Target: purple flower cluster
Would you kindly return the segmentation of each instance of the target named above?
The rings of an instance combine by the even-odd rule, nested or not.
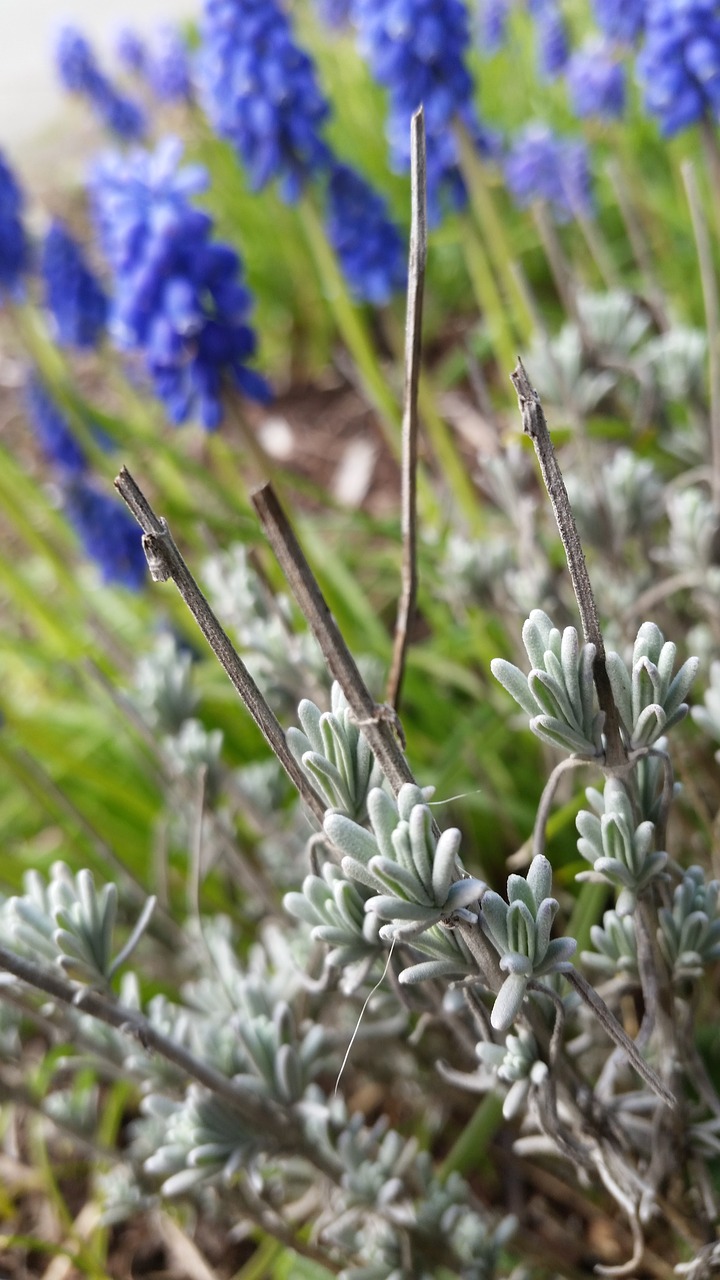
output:
[[[546,0],[538,9],[535,18],[538,46],[538,61],[540,73],[544,79],[554,79],[566,66],[569,56],[569,44],[566,24],[559,6],[552,0]]]
[[[103,583],[124,585],[132,590],[139,590],[146,579],[146,563],[140,529],[120,501],[104,492],[86,474],[69,478],[63,486],[63,504],[66,515],[74,528],[87,554],[98,565]]]
[[[19,186],[11,170],[0,152],[0,305],[4,295],[12,299],[19,298],[22,288],[22,278],[29,265],[29,248],[22,222],[23,196]]]
[[[167,24],[160,27],[147,52],[146,61],[144,70],[150,87],[157,99],[162,102],[177,102],[188,101],[192,95],[190,67],[187,44],[176,27]]]
[[[173,423],[180,424],[197,412],[205,428],[212,430],[221,423],[223,384],[229,380],[253,400],[268,401],[271,392],[263,379],[246,365],[256,350],[256,335],[247,322],[252,299],[241,279],[241,264],[237,253],[228,246],[211,242],[212,218],[188,204],[188,196],[206,187],[206,172],[198,166],[179,167],[183,145],[175,139],[166,139],[153,154],[139,150],[129,156],[109,155],[96,167],[90,187],[100,239],[116,278],[110,322],[111,333],[120,348],[141,352],[153,386]]]
[[[42,451],[49,462],[63,473],[77,476],[87,470],[87,460],[80,446],[77,442],[64,415],[49,394],[40,378],[34,374],[29,377],[25,389],[25,400],[30,422]]]
[[[645,92],[645,104],[649,112],[658,118],[662,134],[669,137],[704,118],[720,119],[720,9],[715,0],[647,0],[645,32],[645,40],[637,59],[637,74]]]
[[[311,58],[296,45],[287,15],[274,0],[205,0],[197,71],[201,103],[216,132],[234,144],[248,172],[253,189],[257,190],[278,178],[284,198],[295,201],[308,178],[329,167],[331,153],[320,132],[331,110],[319,87]]]
[[[566,70],[566,76],[572,108],[579,118],[597,117],[608,120],[621,118],[625,107],[625,68],[612,49],[602,38],[592,38],[572,54]]]
[[[483,0],[478,17],[478,46],[482,56],[490,56],[502,47],[506,39],[508,22],[510,10],[510,0]]]
[[[593,11],[597,27],[607,39],[622,44],[633,44],[643,31],[647,7],[647,0],[593,0]]]
[[[118,59],[125,69],[131,73],[141,75],[145,72],[147,57],[147,50],[144,42],[138,33],[130,27],[121,29],[116,40],[115,51]]]
[[[99,489],[89,474],[87,460],[64,415],[39,377],[34,373],[28,379],[25,394],[29,420],[43,453],[56,470],[56,477],[62,497],[63,507],[87,554],[99,567],[103,582],[120,584],[134,590],[140,589],[145,579],[146,565],[139,528],[122,504]]]
[[[86,98],[103,125],[122,139],[135,140],[142,138],[146,130],[145,116],[138,104],[119,91],[99,68],[93,49],[81,32],[74,27],[68,26],[61,31],[56,50],[57,69],[62,83],[66,89]]]
[[[406,280],[405,253],[401,235],[388,215],[386,203],[356,171],[343,164],[335,164],[328,185],[326,219],[327,234],[354,295],[358,300],[384,306],[396,290],[403,288]]]
[[[144,79],[154,95],[160,102],[177,102],[188,101],[192,96],[191,74],[188,47],[177,27],[166,23],[158,28],[153,39],[146,43],[132,28],[125,28],[120,32],[116,44],[116,53],[119,60],[129,72]]]
[[[45,288],[45,302],[53,318],[58,341],[65,345],[89,348],[96,344],[105,327],[109,300],[87,263],[80,247],[63,224],[55,220],[46,236],[41,257],[41,271]]]
[[[316,9],[322,22],[335,29],[340,29],[346,27],[350,21],[351,0],[315,0]]]
[[[582,141],[557,137],[547,126],[538,123],[527,126],[515,139],[505,160],[505,176],[509,190],[519,207],[526,207],[537,201],[543,201],[548,205],[557,221],[566,221],[581,214],[589,215],[592,211],[591,177],[587,149]]]
[[[394,165],[407,170],[410,162],[410,118],[420,104],[424,104],[427,139],[428,206],[431,220],[438,221],[442,195],[448,196],[455,205],[464,199],[464,189],[458,169],[458,153],[451,127],[457,118],[467,126],[476,144],[485,149],[490,143],[478,124],[473,105],[473,81],[465,62],[470,43],[468,13],[462,0],[354,0],[353,17],[359,33],[359,48],[369,63],[375,77],[389,92],[388,134]]]

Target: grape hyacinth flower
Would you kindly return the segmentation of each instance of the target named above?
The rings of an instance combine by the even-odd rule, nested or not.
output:
[[[197,71],[201,103],[216,133],[232,142],[247,169],[253,190],[259,190],[275,178],[280,181],[283,197],[291,202],[297,199],[307,180],[329,166],[330,152],[320,133],[331,110],[317,83],[313,61],[296,45],[289,19],[274,0],[205,0]]]
[[[641,34],[644,27],[648,0],[593,0],[592,8],[596,24],[602,33],[608,40],[627,45],[633,44]]]
[[[344,274],[356,299],[378,305],[386,304],[394,292],[404,287],[406,278],[405,253],[402,238],[399,231],[388,215],[386,203],[358,173],[345,164],[335,164],[328,184],[326,224],[328,238],[337,255]]]
[[[200,166],[179,167],[183,144],[168,138],[153,153],[138,151],[129,156],[109,155],[96,167],[92,180],[93,205],[102,245],[115,274],[115,288],[109,329],[119,348],[142,353],[154,388],[173,423],[182,423],[197,411],[205,428],[214,430],[222,418],[222,389],[227,380],[253,399],[266,402],[270,394],[266,382],[246,365],[256,351],[255,333],[247,322],[252,296],[242,282],[240,258],[230,246],[211,242],[212,218],[188,204],[187,196],[204,188],[208,176]]]
[[[100,69],[91,45],[78,29],[68,25],[61,30],[56,49],[56,63],[61,82],[66,89],[87,99],[101,123],[120,138],[127,140],[139,140],[146,132],[145,116],[139,105],[118,90]]]
[[[424,105],[427,142],[427,180],[429,220],[438,222],[441,195],[449,196],[452,205],[464,203],[465,193],[458,167],[458,152],[451,128],[454,120],[461,120],[479,150],[491,150],[490,139],[477,120],[473,105],[473,79],[464,61],[471,45],[467,7],[459,0],[355,0],[353,14],[359,35],[359,46],[378,82],[390,92],[390,111],[387,129],[394,164],[402,171],[410,167],[410,119],[420,105]]]
[[[126,70],[135,74],[143,74],[145,70],[147,57],[147,51],[144,41],[132,28],[123,28],[119,33],[116,41],[115,50],[118,59]]]
[[[188,101],[192,95],[190,65],[187,46],[179,30],[168,24],[159,28],[155,38],[146,54],[144,70],[149,85],[156,98],[162,102],[179,102]]]
[[[596,117],[607,120],[618,119],[623,115],[625,104],[625,67],[613,53],[609,45],[603,39],[591,39],[573,53],[567,66],[566,77],[573,111],[580,118]]]
[[[93,218],[103,252],[115,274],[124,274],[131,270],[138,254],[144,250],[152,226],[179,216],[187,209],[189,198],[205,191],[208,185],[207,171],[201,164],[180,165],[183,151],[183,143],[177,138],[165,137],[153,151],[138,149],[124,157],[110,152],[100,159],[90,175],[89,184]]]
[[[37,374],[31,374],[25,388],[25,397],[30,425],[47,460],[68,475],[79,475],[87,470],[87,461],[81,448],[75,439],[66,418],[47,390]]]
[[[76,476],[63,486],[63,507],[87,554],[99,567],[103,583],[122,585],[132,590],[139,590],[145,581],[146,565],[139,527],[120,501],[108,495],[83,476]]]
[[[569,44],[565,21],[558,4],[545,2],[540,8],[536,17],[539,68],[542,78],[551,80],[564,70],[569,56]]]
[[[520,207],[527,207],[536,201],[546,201],[557,221],[566,221],[580,213],[588,214],[592,212],[591,182],[587,150],[582,141],[559,138],[544,124],[530,124],[516,138],[505,161],[505,176],[511,194]]]
[[[477,42],[481,56],[488,56],[498,51],[505,44],[510,7],[510,0],[483,0],[479,12]]]
[[[315,0],[315,6],[320,20],[330,27],[337,30],[347,27],[350,22],[352,0]]]
[[[644,43],[637,58],[637,74],[645,93],[645,104],[648,111],[658,118],[663,136],[669,137],[707,117],[720,119],[720,14],[713,0],[648,0]]]
[[[22,192],[13,174],[0,151],[0,305],[5,295],[11,299],[16,299],[20,296],[22,277],[29,264],[29,248],[22,222],[21,215],[24,202]]]
[[[64,345],[89,348],[96,344],[105,327],[108,305],[106,294],[87,264],[81,248],[61,221],[54,221],[44,241],[41,258],[41,271],[45,289],[45,302],[52,316],[58,341]]]

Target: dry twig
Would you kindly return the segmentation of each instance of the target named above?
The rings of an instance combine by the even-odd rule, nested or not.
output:
[[[418,393],[421,363],[422,311],[427,250],[426,195],[426,161],[424,115],[421,106],[411,121],[411,145],[412,207],[407,300],[405,354],[405,383],[402,431],[402,530],[403,542],[402,587],[398,608],[392,659],[386,690],[386,700],[397,712],[402,687],[410,628],[415,610],[417,589],[417,473],[418,451]]]

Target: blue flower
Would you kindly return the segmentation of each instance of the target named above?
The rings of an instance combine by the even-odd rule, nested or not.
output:
[[[388,215],[386,203],[358,173],[344,164],[336,164],[333,169],[328,186],[326,223],[328,238],[334,249],[353,293],[358,300],[378,305],[386,304],[394,292],[404,287],[406,279],[405,254],[401,234]]]
[[[295,201],[308,178],[329,166],[330,152],[320,132],[331,110],[318,85],[314,66],[309,56],[296,45],[288,17],[273,0],[206,0],[197,69],[202,106],[216,131],[233,143],[247,169],[253,189],[258,190],[274,179],[279,179],[284,198]]]
[[[143,253],[155,227],[168,218],[181,215],[188,207],[188,198],[203,192],[208,188],[208,172],[199,164],[180,166],[184,145],[175,137],[165,137],[153,151],[137,149],[128,155],[108,153],[98,162],[91,173],[89,183],[93,216],[103,252],[115,273],[126,273]]]
[[[631,45],[640,35],[644,27],[647,5],[647,0],[593,0],[593,10],[596,23],[600,30],[609,40]]]
[[[25,388],[25,397],[30,424],[47,460],[67,474],[77,475],[83,473],[87,468],[87,461],[81,448],[72,434],[71,429],[62,412],[51,397],[37,374],[31,374]]]
[[[169,102],[188,101],[192,95],[189,56],[187,45],[177,28],[170,25],[160,27],[146,57],[145,71],[151,90],[160,101]]]
[[[324,23],[335,29],[346,27],[349,23],[352,0],[315,0],[318,15]]]
[[[115,51],[120,62],[127,70],[136,74],[143,74],[146,66],[147,50],[144,42],[137,32],[130,28],[123,28],[118,35],[115,46]]]
[[[645,104],[648,111],[659,119],[662,135],[669,137],[708,116],[716,118],[720,117],[720,13],[714,0],[648,0],[645,39],[637,60],[637,75],[645,91]]]
[[[482,56],[488,56],[499,50],[505,44],[510,8],[510,0],[483,0],[479,15],[478,45]]]
[[[536,16],[536,23],[538,43],[538,62],[542,78],[553,79],[565,68],[569,55],[569,46],[566,25],[560,9],[557,4],[545,2]]]
[[[505,161],[505,175],[510,192],[521,207],[526,207],[537,201],[547,202],[557,221],[565,221],[581,213],[590,214],[592,210],[591,179],[587,150],[581,141],[560,138],[543,124],[533,124],[526,127],[516,138]]]
[[[66,89],[87,99],[102,124],[123,139],[134,140],[141,138],[147,129],[143,111],[134,101],[118,91],[100,69],[91,46],[85,37],[76,28],[68,26],[61,31],[56,50],[57,69],[62,83]]]
[[[463,121],[477,145],[486,150],[489,139],[478,124],[473,105],[473,81],[465,63],[470,43],[468,15],[462,0],[354,0],[353,17],[358,30],[360,52],[366,57],[377,80],[390,92],[390,110],[387,130],[394,164],[401,169],[408,168],[410,157],[410,119],[420,104],[424,104],[427,141],[428,210],[432,222],[438,219],[442,196],[449,195],[452,204],[462,203],[465,197],[452,125],[457,118]]]
[[[12,172],[0,151],[0,305],[5,294],[12,299],[18,298],[22,291],[22,277],[29,265],[29,248],[21,218],[24,200],[22,193]]]
[[[617,119],[622,116],[625,105],[625,68],[602,38],[589,39],[573,54],[567,66],[566,75],[571,102],[575,114],[580,118],[597,117],[604,119]]]
[[[66,345],[88,348],[96,344],[105,326],[108,304],[105,293],[87,264],[80,247],[60,221],[54,221],[44,241],[41,259],[41,270],[45,287],[45,302],[53,317],[59,342]]]
[[[63,507],[82,544],[86,554],[99,567],[103,583],[122,585],[133,590],[140,590],[146,579],[146,563],[139,526],[120,501],[108,495],[84,476],[76,476],[63,485]]]
[[[251,307],[251,295],[242,282],[240,259],[231,247],[211,242],[212,218],[188,204],[187,196],[206,186],[206,172],[197,165],[178,170],[183,145],[169,138],[154,153],[136,152],[129,156],[109,156],[97,167],[92,179],[93,207],[103,246],[116,277],[109,331],[119,347],[142,354],[155,391],[164,404],[171,421],[178,425],[197,412],[206,429],[214,429],[222,419],[222,384],[228,380],[253,399],[267,401],[271,392],[261,376],[246,367],[256,349],[256,337],[247,320]]]

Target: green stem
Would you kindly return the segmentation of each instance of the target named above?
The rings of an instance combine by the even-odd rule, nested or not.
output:
[[[509,302],[512,306],[515,334],[520,344],[526,344],[532,332],[532,322],[513,270],[514,257],[505,228],[497,211],[484,165],[464,125],[456,121],[455,131],[460,151],[460,167],[467,187],[471,208],[477,221],[491,260]]]
[[[418,404],[422,423],[442,472],[470,527],[475,534],[480,532],[480,514],[478,493],[470,478],[468,466],[459,453],[454,437],[438,409],[435,387],[426,371],[420,373],[418,393]],[[403,337],[394,315],[389,309],[385,309],[383,316],[384,327],[389,344],[398,358],[402,355]]]
[[[472,1172],[481,1172],[485,1179],[493,1180],[496,1175],[488,1150],[491,1141],[503,1122],[503,1100],[496,1092],[489,1092],[484,1098],[446,1156],[439,1170],[439,1176],[443,1181],[453,1172],[464,1174]]]
[[[485,251],[468,217],[461,219],[462,247],[471,284],[477,303],[486,325],[499,370],[510,373],[517,356],[516,343],[507,319],[506,312]]]
[[[304,196],[299,203],[299,211],[310,248],[329,303],[341,334],[356,365],[364,391],[377,411],[388,444],[395,458],[400,458],[401,434],[401,415],[397,401],[389,387],[370,338],[364,316],[352,300],[332,250],[328,242],[316,209],[309,197]]]
[[[271,1273],[270,1269],[272,1265],[285,1251],[284,1246],[279,1242],[268,1237],[264,1237],[250,1260],[242,1266],[240,1270],[236,1272],[232,1280],[264,1280]]]

